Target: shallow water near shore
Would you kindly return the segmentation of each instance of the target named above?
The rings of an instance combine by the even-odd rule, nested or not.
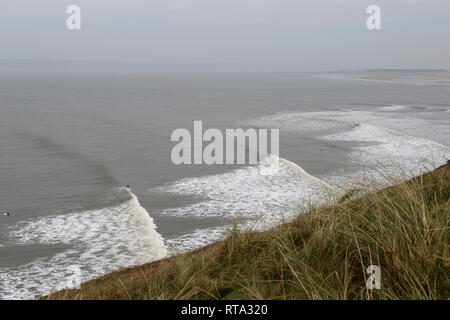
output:
[[[353,78],[307,74],[189,74],[17,72],[0,72],[0,212],[10,212],[11,216],[0,216],[0,299],[30,299],[67,287],[76,265],[84,281],[124,267],[150,262],[166,255],[193,249],[224,237],[235,219],[245,228],[263,229],[293,217],[310,204],[329,199],[334,191],[342,191],[347,181],[360,179],[369,173],[382,180],[376,170],[401,171],[408,177],[439,166],[450,158],[450,86],[431,81],[416,83],[409,81],[358,81]],[[192,130],[193,120],[202,120],[205,128],[280,128],[280,169],[276,175],[262,176],[256,166],[174,166],[170,159],[172,130],[179,128]],[[126,183],[132,186],[131,192],[122,188]]]

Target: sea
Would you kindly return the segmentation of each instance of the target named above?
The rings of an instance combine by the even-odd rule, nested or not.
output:
[[[327,202],[351,189],[388,185],[439,167],[450,159],[450,76],[446,73],[422,72],[298,73],[171,73],[86,71],[0,70],[0,233],[0,299],[35,299],[55,291],[72,287],[74,277],[86,281],[123,268],[139,265],[198,248],[226,237],[235,226],[244,230],[263,230],[292,219],[312,205]],[[179,128],[192,129],[195,120],[201,120],[205,129],[271,128],[280,130],[279,158],[270,158],[280,167],[271,174],[262,174],[258,165],[176,165],[171,162],[172,132]]]

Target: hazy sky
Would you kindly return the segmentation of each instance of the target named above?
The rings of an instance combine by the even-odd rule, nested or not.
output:
[[[0,0],[0,59],[55,59],[148,62],[152,63],[214,65],[284,71],[312,71],[367,68],[450,68],[450,0],[213,0],[38,0]],[[82,31],[70,31],[66,29],[66,7],[72,4],[80,6],[82,11]],[[367,8],[371,4],[380,5],[382,14],[382,31],[370,31],[366,28]]]

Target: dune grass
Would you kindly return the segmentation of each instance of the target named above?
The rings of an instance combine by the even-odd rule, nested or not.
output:
[[[450,299],[449,219],[450,207],[450,166],[445,166],[433,172],[398,185],[354,199],[345,198],[334,206],[313,208],[299,216],[293,221],[264,232],[240,232],[235,228],[227,239],[189,253],[177,255],[145,265],[119,271],[95,280],[84,283],[80,290],[68,290],[55,293],[45,298],[52,299]],[[368,275],[365,271],[369,265],[378,265],[381,269],[381,290],[368,290],[365,285]]]

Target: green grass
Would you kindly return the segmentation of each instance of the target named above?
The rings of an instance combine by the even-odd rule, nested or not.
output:
[[[122,270],[83,284],[80,290],[69,290],[58,292],[46,298],[53,299],[450,299],[449,223],[450,203],[450,167],[446,166],[428,174],[398,185],[355,199],[344,198],[333,206],[313,208],[302,214],[294,221],[264,232],[240,232],[235,229],[226,240],[218,242],[190,253],[182,254],[141,266]],[[370,290],[365,287],[367,267],[373,264],[381,267],[381,290]]]

